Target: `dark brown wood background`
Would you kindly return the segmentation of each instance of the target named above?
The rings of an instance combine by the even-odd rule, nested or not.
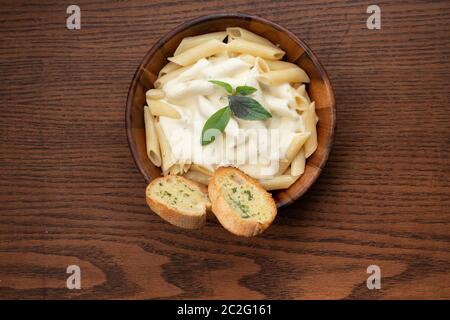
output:
[[[260,0],[194,1],[76,1],[82,11],[82,30],[70,31],[65,27],[67,2],[61,1],[0,1],[0,298],[252,298],[309,299],[450,298],[450,186],[449,182],[450,112],[450,1],[375,1],[382,9],[382,30],[367,30],[366,25],[368,1],[264,1]],[[333,149],[327,167],[309,192],[289,208],[281,210],[273,226],[260,237],[248,239],[232,236],[219,225],[210,223],[200,231],[186,231],[169,225],[148,210],[144,197],[145,184],[131,157],[125,136],[124,117],[126,95],[133,75],[146,51],[164,34],[179,24],[198,15],[220,12],[241,12],[255,14],[282,24],[308,43],[322,61],[333,82],[337,105],[337,130]],[[72,264],[80,265],[82,272],[82,289],[69,291],[66,287],[66,267]],[[381,267],[382,290],[368,290],[366,268],[373,263]]]

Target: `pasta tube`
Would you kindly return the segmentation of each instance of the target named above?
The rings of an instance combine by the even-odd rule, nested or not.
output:
[[[190,167],[190,164],[188,164],[176,163],[170,167],[169,172],[172,175],[182,175],[188,171]]]
[[[305,98],[310,105],[311,101],[308,94],[306,90],[306,88],[304,84],[303,84],[297,88],[296,91],[297,93]]]
[[[295,109],[296,109],[303,112],[303,111],[307,110],[311,102],[310,101],[308,96],[301,93],[302,89],[301,91],[302,86],[304,89],[304,85],[303,85],[297,89],[291,89],[292,91],[292,95],[294,99],[294,105]]]
[[[161,69],[159,73],[159,77],[161,77],[176,70],[180,68],[180,66],[179,65],[172,62],[169,62]]]
[[[208,184],[211,178],[211,176],[205,174],[197,171],[190,170],[184,174],[185,177],[189,179],[205,185],[209,185]]]
[[[256,58],[254,56],[247,54],[241,54],[237,57],[239,58],[247,63],[251,64],[252,66],[255,62]]]
[[[303,174],[305,169],[305,162],[306,160],[305,155],[304,148],[301,148],[300,150],[293,160],[291,164],[291,175],[297,177]]]
[[[257,56],[267,59],[274,60],[278,60],[282,58],[285,52],[277,47],[273,47],[256,43],[249,41],[241,39],[234,39],[227,44],[227,47],[230,52],[250,54],[250,55]]]
[[[181,116],[177,110],[170,105],[162,101],[156,100],[150,100],[146,102],[148,102],[151,113],[155,116],[163,116],[175,119],[179,119],[182,117]]]
[[[161,125],[157,122],[155,122],[155,127],[159,142],[160,146],[162,162],[161,168],[162,168],[163,175],[167,175],[168,174],[171,167],[175,164],[175,160],[172,153],[171,147],[162,129]]]
[[[230,39],[242,39],[259,44],[272,47],[277,48],[272,42],[267,39],[247,30],[239,27],[230,27],[226,29],[226,31]]]
[[[278,70],[288,69],[295,68],[299,68],[296,64],[289,62],[284,61],[266,60],[266,62],[269,67],[271,71]]]
[[[210,176],[214,175],[212,174],[214,173],[207,168],[201,165],[196,164],[192,164],[190,168],[190,170],[191,170],[202,173],[206,175]]]
[[[144,119],[145,125],[146,145],[146,149],[148,157],[152,163],[156,166],[161,167],[161,156],[159,143],[158,138],[155,127],[154,118],[148,106],[144,106]]]
[[[177,163],[173,165],[172,165],[169,170],[169,174],[174,175],[179,175],[183,173],[182,171],[183,169],[183,165],[182,165],[178,163]]]
[[[262,73],[266,73],[270,71],[269,67],[265,60],[258,57],[255,60],[255,65],[259,72]]]
[[[259,181],[263,188],[268,191],[288,188],[296,181],[298,177],[295,177],[291,175],[280,175],[275,177],[267,179],[260,179]]]
[[[223,42],[213,39],[191,48],[176,56],[168,58],[169,61],[173,62],[182,66],[188,66],[203,58],[209,57],[218,53],[226,50],[226,46]]]
[[[285,83],[305,82],[309,84],[310,80],[307,74],[301,69],[297,67],[298,68],[292,68],[280,70],[272,71],[257,76],[257,80],[267,85],[276,85]]]
[[[159,100],[164,98],[165,96],[165,92],[159,89],[151,89],[146,92],[146,99],[149,100]]]
[[[304,149],[305,149],[305,157],[307,158],[312,155],[315,151],[317,147],[318,142],[317,142],[316,119],[315,106],[315,102],[312,102],[309,106],[307,110],[303,112],[302,116],[304,120],[305,128],[305,129],[311,133],[311,134],[307,141],[306,141]]]
[[[168,73],[158,78],[154,83],[154,87],[159,89],[160,88],[166,84],[169,81],[174,79],[180,75],[184,72],[188,70],[191,67],[181,67]]]
[[[286,155],[284,159],[280,161],[278,173],[281,174],[286,170],[291,163],[302,147],[310,137],[310,133],[308,132],[304,132],[306,133],[297,133],[292,140],[287,150]]]
[[[223,32],[217,32],[200,35],[197,36],[187,37],[183,39],[177,48],[174,53],[174,57],[184,52],[189,49],[199,45],[208,41],[214,39],[221,42],[224,40],[227,35],[227,32],[221,31]]]

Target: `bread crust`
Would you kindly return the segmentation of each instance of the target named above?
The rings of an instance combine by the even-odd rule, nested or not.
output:
[[[152,180],[146,189],[146,201],[151,210],[157,214],[163,219],[176,226],[187,229],[197,229],[203,227],[205,223],[207,210],[212,206],[209,201],[206,203],[203,212],[199,214],[193,214],[190,212],[175,209],[156,199],[151,196],[151,190],[154,185],[159,182],[164,182],[169,176],[161,177]],[[186,184],[190,185],[196,188],[207,196],[207,188],[190,180],[180,176],[184,180]]]
[[[260,234],[268,228],[276,217],[277,211],[276,205],[270,193],[269,193],[255,180],[238,169],[230,167],[221,167],[216,170],[208,186],[208,192],[210,200],[212,204],[212,210],[215,215],[224,228],[236,235],[248,237]],[[271,217],[266,221],[247,220],[243,219],[239,215],[224,198],[221,193],[221,189],[222,187],[218,181],[219,177],[229,175],[233,173],[243,178],[245,182],[254,186],[263,194],[266,205],[271,208]]]

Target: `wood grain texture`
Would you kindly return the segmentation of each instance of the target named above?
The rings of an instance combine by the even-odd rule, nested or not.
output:
[[[279,298],[283,299],[328,298],[337,299],[450,298],[450,216],[450,162],[450,60],[450,3],[446,1],[376,1],[382,11],[382,30],[366,30],[367,1],[143,1],[76,1],[82,11],[82,30],[70,31],[65,28],[66,4],[59,1],[3,1],[0,7],[0,226],[0,298],[48,298],[78,299],[95,298]],[[176,25],[199,15],[219,12],[246,12],[272,20],[291,30],[314,50],[328,72],[333,84],[337,108],[337,128],[334,145],[327,166],[311,189],[290,207],[281,210],[274,225],[260,237],[245,240],[231,235],[217,224],[211,222],[201,231],[185,231],[169,225],[148,210],[144,198],[145,183],[134,164],[127,145],[124,124],[126,94],[133,75],[142,58],[152,44]],[[75,263],[82,268],[82,290],[66,290],[66,267]],[[382,273],[382,290],[366,289],[366,268],[371,264],[380,265]]]

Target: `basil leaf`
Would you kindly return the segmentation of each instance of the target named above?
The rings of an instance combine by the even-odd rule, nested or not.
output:
[[[246,96],[251,94],[257,91],[257,89],[253,87],[249,86],[238,86],[236,89],[236,93],[237,95]]]
[[[232,94],[233,90],[231,85],[228,83],[216,80],[209,80],[208,82],[212,83],[219,86],[223,88],[230,94]]]
[[[239,96],[228,96],[229,105],[234,115],[239,118],[246,120],[264,120],[272,117],[272,115],[257,101],[249,97]]]
[[[206,122],[202,130],[201,139],[201,143],[203,146],[213,142],[218,135],[223,132],[227,125],[231,117],[231,109],[227,106],[221,109],[220,109],[212,115],[209,118]]]

